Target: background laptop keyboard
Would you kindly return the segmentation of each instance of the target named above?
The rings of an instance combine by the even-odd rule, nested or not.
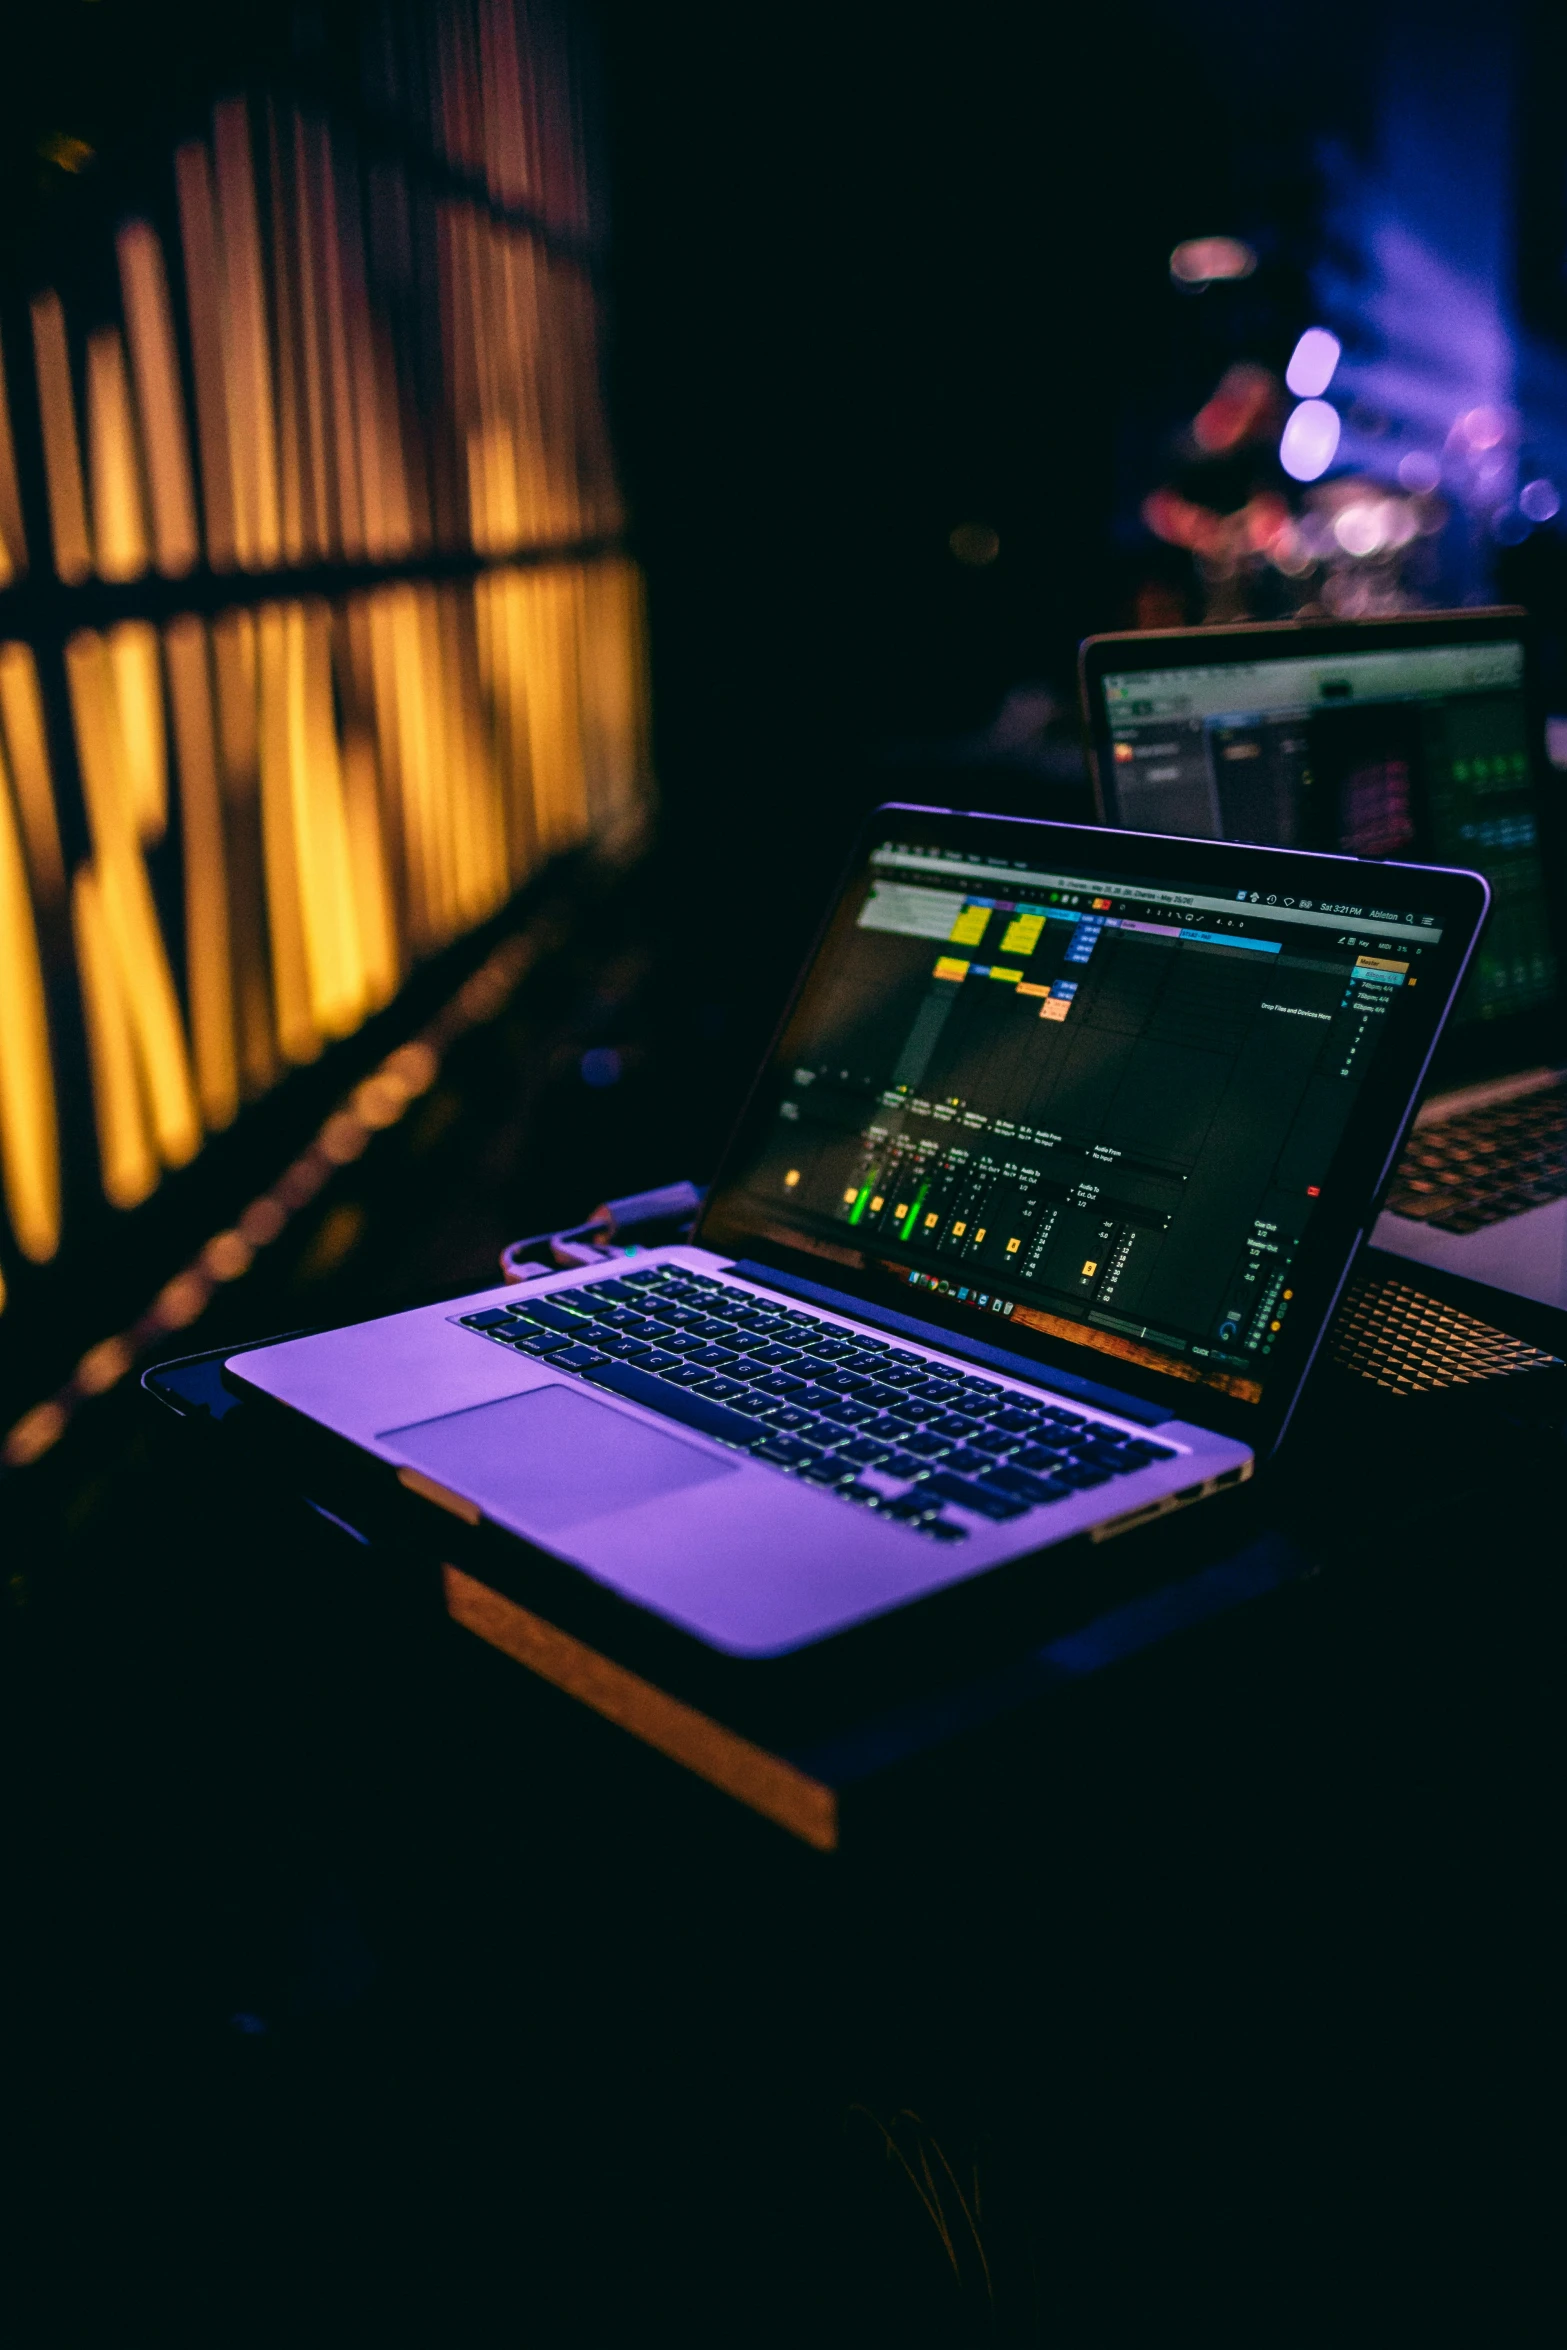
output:
[[[1567,1089],[1557,1083],[1509,1102],[1493,1103],[1414,1130],[1384,1204],[1393,1212],[1459,1235],[1473,1232],[1567,1193]]]
[[[1174,1456],[1174,1449],[995,1380],[959,1373],[900,1346],[678,1268],[652,1267],[456,1318],[463,1326],[712,1436],[937,1540],[960,1541],[968,1530],[949,1507],[1001,1522]]]

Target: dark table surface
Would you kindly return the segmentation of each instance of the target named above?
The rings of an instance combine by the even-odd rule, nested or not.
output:
[[[1309,1553],[1316,1572],[1285,1592],[1100,1676],[1060,1705],[920,1770],[876,1836],[825,1860],[628,1741],[443,1621],[430,1587],[312,1534],[288,1496],[207,1490],[133,1430],[70,1571],[45,1586],[8,1650],[9,1971],[23,2273],[41,2293],[22,2339],[282,2340],[608,2341],[678,2324],[688,2339],[1111,2342],[1181,2334],[1226,2342],[1541,2336],[1553,2277],[1549,2144],[1563,1450],[1558,1375],[1414,1403],[1329,1379],[1287,1456],[1246,1506]]]

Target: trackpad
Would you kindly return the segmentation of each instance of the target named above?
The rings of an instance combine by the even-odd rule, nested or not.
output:
[[[505,1399],[383,1433],[381,1438],[419,1469],[495,1518],[544,1533],[556,1531],[735,1473],[741,1464],[715,1458],[676,1436],[659,1431],[578,1389],[548,1385]]]

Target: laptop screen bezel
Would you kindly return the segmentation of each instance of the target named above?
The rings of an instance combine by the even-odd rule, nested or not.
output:
[[[1080,649],[1079,682],[1097,815],[1102,823],[1119,828],[1106,677],[1127,670],[1154,670],[1295,658],[1306,660],[1404,649],[1517,641],[1523,647],[1525,703],[1549,918],[1559,977],[1555,1001],[1519,1014],[1464,1024],[1445,1033],[1433,1064],[1432,1089],[1456,1088],[1567,1059],[1567,811],[1559,804],[1567,795],[1547,787],[1552,770],[1545,753],[1545,708],[1532,623],[1523,607],[1498,606],[1351,621],[1282,621],[1199,629],[1101,634],[1085,640]]]
[[[792,1030],[822,956],[855,920],[873,849],[890,839],[910,839],[1027,865],[1128,881],[1163,876],[1176,886],[1256,889],[1333,901],[1364,880],[1365,864],[1354,859],[895,803],[884,804],[867,820],[723,1156],[693,1239],[719,1255],[751,1261],[885,1309],[896,1306],[933,1332],[1005,1347],[1045,1377],[1052,1368],[1161,1406],[1169,1415],[1240,1437],[1262,1454],[1278,1440],[1308,1370],[1357,1242],[1368,1228],[1422,1089],[1436,1035],[1470,961],[1490,896],[1479,875],[1390,864],[1379,867],[1379,901],[1392,909],[1437,913],[1444,945],[1414,1014],[1394,1027],[1358,1098],[1291,1277],[1298,1298],[1266,1373],[1261,1402],[1242,1401],[1191,1378],[997,1320],[851,1261],[857,1252],[790,1244],[752,1218],[739,1185],[769,1122],[772,1072],[793,1057]]]

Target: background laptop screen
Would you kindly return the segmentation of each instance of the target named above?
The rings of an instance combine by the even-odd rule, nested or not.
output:
[[[1541,1011],[1557,998],[1558,971],[1551,935],[1521,642],[1487,641],[1333,654],[1310,654],[1106,674],[1104,686],[1110,743],[1109,814],[1125,827],[1466,867],[1483,872],[1493,887],[1493,914],[1453,1021],[1459,1025]]]
[[[1376,908],[1376,875],[1342,871],[1366,902],[1325,905],[1143,877],[1113,881],[886,839],[851,885],[762,1086],[737,1166],[708,1211],[716,1242],[723,1228],[860,1268],[1010,1327],[1065,1339],[1255,1401],[1293,1299],[1291,1271],[1344,1129],[1386,1032],[1414,1011],[1413,991],[1443,936],[1435,915]]]

